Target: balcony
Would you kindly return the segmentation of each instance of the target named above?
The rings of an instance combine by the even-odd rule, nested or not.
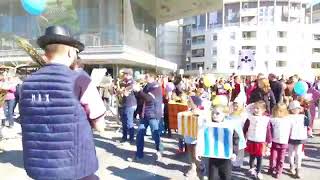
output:
[[[257,8],[245,8],[241,9],[240,13],[241,17],[248,17],[257,16],[258,14]]]

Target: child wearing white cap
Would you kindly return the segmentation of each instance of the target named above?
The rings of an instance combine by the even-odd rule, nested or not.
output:
[[[303,114],[303,109],[300,104],[299,101],[292,101],[289,105],[289,110],[291,114],[292,125],[290,138],[289,141],[289,152],[290,168],[290,172],[298,178],[301,178],[300,169],[301,171],[301,166],[303,155],[303,143],[304,145],[307,139],[307,128],[309,125],[309,118]]]

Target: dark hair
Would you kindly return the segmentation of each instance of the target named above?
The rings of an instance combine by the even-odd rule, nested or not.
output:
[[[151,77],[156,78],[157,78],[157,73],[156,72],[152,70],[149,70],[144,73],[147,74]]]

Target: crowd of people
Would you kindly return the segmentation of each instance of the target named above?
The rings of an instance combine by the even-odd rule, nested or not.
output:
[[[157,161],[162,161],[163,145],[160,137],[167,136],[172,139],[172,131],[169,114],[169,105],[175,103],[184,104],[197,122],[197,136],[179,135],[179,147],[176,153],[185,153],[189,160],[190,166],[189,171],[185,174],[188,179],[197,179],[197,171],[206,172],[210,180],[219,177],[224,180],[230,180],[232,171],[236,171],[244,165],[245,153],[249,156],[249,169],[248,174],[254,178],[263,179],[261,171],[263,158],[269,155],[269,169],[268,173],[276,178],[280,178],[282,174],[286,152],[289,151],[289,166],[293,177],[302,178],[301,165],[304,154],[304,145],[308,139],[313,137],[313,126],[316,115],[316,110],[320,96],[318,81],[313,82],[295,75],[288,78],[275,76],[275,74],[247,76],[233,74],[228,77],[215,77],[210,75],[194,76],[170,75],[157,74],[153,71],[148,71],[138,77],[134,77],[132,69],[126,68],[121,71],[118,79],[114,80],[108,75],[107,85],[100,85],[100,91],[80,65],[78,55],[85,47],[82,43],[72,38],[67,28],[59,26],[52,26],[46,29],[45,35],[40,37],[37,42],[44,51],[48,64],[26,78],[18,91],[13,87],[7,87],[5,101],[6,118],[12,127],[12,100],[14,92],[18,92],[20,120],[22,129],[22,136],[24,167],[31,178],[38,179],[99,179],[94,175],[98,168],[98,162],[95,152],[92,129],[103,131],[105,127],[106,104],[111,105],[116,96],[122,127],[122,143],[128,142],[136,147],[135,156],[128,161],[142,162],[144,158],[144,139],[149,126],[155,145]],[[201,162],[201,158],[209,158],[209,163],[207,167]],[[134,119],[139,120],[136,125]]]
[[[226,126],[234,127],[234,125],[227,122],[232,121],[242,130],[234,132],[234,147],[238,147],[240,137],[243,136],[246,142],[246,148],[242,149],[233,148],[236,156],[229,159],[214,157],[210,158],[208,170],[210,180],[219,175],[223,179],[231,179],[232,162],[237,169],[243,165],[244,150],[249,154],[250,175],[259,179],[263,178],[261,171],[263,157],[268,155],[270,159],[269,174],[277,178],[281,177],[286,152],[289,151],[290,171],[294,177],[301,178],[301,163],[303,156],[303,148],[307,138],[313,138],[313,125],[316,109],[320,95],[318,88],[318,82],[310,82],[301,78],[297,74],[286,79],[270,73],[267,78],[263,73],[253,76],[238,76],[234,74],[227,78],[211,79],[212,83],[207,83],[205,77],[166,76],[149,73],[145,75],[146,84],[142,89],[134,83],[132,70],[126,68],[122,73],[119,88],[123,91],[118,91],[118,97],[121,97],[120,108],[123,132],[122,142],[127,141],[127,132],[129,132],[129,142],[134,144],[133,120],[138,113],[142,118],[139,123],[136,145],[137,149],[135,160],[143,159],[143,138],[146,127],[150,125],[154,142],[155,140],[158,160],[162,159],[159,148],[161,134],[171,136],[171,132],[168,111],[168,104],[177,102],[187,104],[189,110],[195,114],[205,114],[210,111],[212,115],[204,120],[220,124],[226,120]],[[191,158],[191,166],[187,176],[195,176],[197,167],[195,149],[197,139],[184,136],[184,140],[179,142],[179,152],[185,152],[185,144],[190,145],[186,148]],[[300,90],[298,84],[306,85]],[[257,160],[256,166],[253,164]]]

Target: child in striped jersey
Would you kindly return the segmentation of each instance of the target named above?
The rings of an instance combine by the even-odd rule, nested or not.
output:
[[[224,121],[227,117],[229,110],[228,106],[221,105],[217,105],[212,108],[211,114],[212,122],[208,122],[204,123],[204,130],[202,134],[199,129],[198,136],[198,142],[197,149],[197,153],[204,157],[209,157],[209,165],[208,170],[209,176],[209,180],[213,180],[220,176],[220,179],[231,180],[232,164],[232,160],[236,159],[236,154],[238,150],[238,145],[239,139],[238,135],[234,129],[234,127],[230,121]],[[201,138],[201,134],[204,136]]]

